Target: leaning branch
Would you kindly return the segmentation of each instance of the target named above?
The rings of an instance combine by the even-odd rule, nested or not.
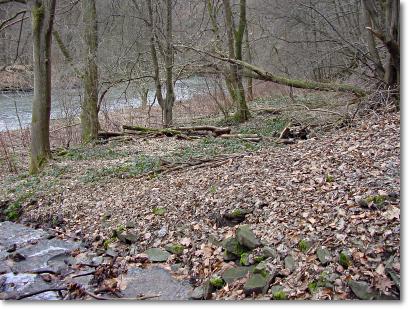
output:
[[[270,72],[241,60],[234,59],[226,56],[219,52],[213,53],[197,49],[193,47],[182,45],[179,46],[190,49],[207,55],[211,57],[222,61],[241,66],[250,72],[243,74],[246,76],[252,77],[256,79],[273,82],[278,84],[295,87],[296,88],[317,90],[322,91],[326,91],[343,92],[352,93],[358,97],[362,97],[367,96],[368,92],[360,88],[347,84],[325,83],[306,80],[291,79],[279,76],[277,76]]]

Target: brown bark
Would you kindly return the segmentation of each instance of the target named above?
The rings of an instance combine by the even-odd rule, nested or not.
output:
[[[51,104],[51,53],[52,31],[56,1],[54,0],[34,0],[31,5],[33,41],[33,56],[34,78],[34,89],[32,109],[31,136],[30,173],[35,174],[47,161],[51,156],[49,135]]]

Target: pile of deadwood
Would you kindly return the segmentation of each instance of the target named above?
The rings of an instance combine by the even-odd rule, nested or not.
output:
[[[299,124],[295,124],[294,126],[288,126],[284,128],[279,137],[279,142],[285,144],[293,144],[297,142],[297,140],[307,140],[310,132],[309,128],[307,126],[303,126]]]
[[[104,140],[117,137],[130,136],[157,137],[175,137],[179,139],[189,140],[207,137],[215,137],[223,139],[238,139],[253,142],[260,142],[262,139],[258,134],[231,134],[231,128],[227,127],[202,126],[186,127],[164,128],[165,129],[143,127],[139,126],[123,125],[123,132],[100,132],[98,135],[99,138]]]

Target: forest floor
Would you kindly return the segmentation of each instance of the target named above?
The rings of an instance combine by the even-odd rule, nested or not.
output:
[[[197,140],[179,140],[174,137],[134,137],[91,146],[81,146],[54,150],[54,159],[39,176],[5,175],[0,182],[0,202],[3,206],[3,219],[19,219],[19,222],[48,229],[62,239],[82,239],[95,251],[114,250],[121,256],[119,260],[136,262],[145,267],[149,265],[143,253],[150,248],[164,248],[170,244],[182,245],[183,253],[171,255],[161,266],[172,271],[178,279],[188,279],[195,287],[237,265],[239,261],[226,261],[221,241],[235,235],[238,226],[247,224],[262,244],[274,250],[275,254],[266,260],[266,268],[273,277],[268,285],[283,290],[288,299],[341,299],[398,298],[400,294],[400,115],[396,112],[359,115],[350,126],[329,127],[340,111],[329,113],[325,120],[316,117],[324,111],[273,115],[263,112],[263,107],[277,107],[277,101],[260,100],[252,103],[254,119],[244,125],[232,125],[236,133],[256,133],[264,137],[261,143],[238,140],[225,140],[209,137]],[[272,299],[272,288],[260,295],[246,296],[244,289],[245,277],[214,291],[212,299]],[[309,125],[313,128],[308,138],[289,145],[278,144],[277,137],[290,121]],[[229,225],[223,216],[239,209],[248,211],[239,225]],[[135,244],[128,245],[117,237],[125,232],[133,237]],[[200,119],[197,123],[226,125],[221,119]],[[329,251],[323,261],[318,260],[317,249],[324,247]],[[165,165],[177,167],[161,173],[149,173]],[[303,106],[319,110],[323,108],[304,101]],[[248,259],[260,255],[257,248]]]

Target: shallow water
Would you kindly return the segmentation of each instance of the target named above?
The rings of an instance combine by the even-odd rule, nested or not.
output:
[[[0,131],[19,129],[21,124],[22,129],[30,126],[31,119],[31,106],[33,97],[32,93],[17,92],[15,93],[0,93]],[[51,118],[56,119],[70,117],[78,117],[80,114],[80,104],[82,96],[82,89],[76,90],[61,90],[52,94],[52,101]],[[109,111],[125,107],[138,107],[141,103],[139,99],[128,89],[126,93],[124,89],[117,88],[107,94],[104,105],[101,109]],[[204,79],[197,77],[178,81],[175,86],[176,100],[181,101],[187,100],[198,94],[205,93],[206,88]],[[154,91],[150,91],[148,96],[150,103],[154,98]]]

